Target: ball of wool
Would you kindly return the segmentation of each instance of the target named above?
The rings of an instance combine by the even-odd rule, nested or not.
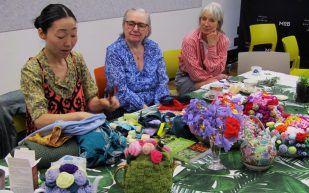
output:
[[[288,149],[289,154],[293,155],[297,153],[297,150],[295,146],[290,146]]]
[[[65,189],[71,186],[74,182],[74,177],[73,175],[66,172],[62,172],[62,174],[61,172],[56,180],[56,183],[59,188]]]
[[[279,138],[277,141],[276,139],[276,144],[280,145],[282,142]]]
[[[279,147],[279,153],[283,154],[287,152],[288,148],[285,144],[281,144]]]

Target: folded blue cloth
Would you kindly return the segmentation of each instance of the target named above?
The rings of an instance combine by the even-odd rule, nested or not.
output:
[[[94,114],[91,116],[82,120],[78,121],[66,121],[60,120],[56,121],[53,123],[42,128],[37,130],[26,137],[18,143],[20,145],[27,139],[32,136],[33,136],[37,133],[39,133],[43,136],[45,136],[51,133],[54,127],[58,126],[62,128],[62,133],[74,136],[83,135],[91,131],[104,124],[106,120],[106,118],[105,114],[101,113],[102,114]]]

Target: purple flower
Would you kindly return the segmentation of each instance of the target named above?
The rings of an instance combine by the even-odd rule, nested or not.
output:
[[[45,174],[46,182],[47,183],[54,183],[56,180],[59,174],[59,170],[58,168],[56,169],[48,169]]]
[[[87,176],[84,174],[86,173],[80,170],[78,170],[73,174],[75,181],[75,182],[78,186],[82,186],[86,184],[87,180]]]
[[[70,174],[72,174],[79,169],[78,168],[77,166],[73,164],[68,164],[68,163],[63,165],[59,168],[60,172],[66,172]]]

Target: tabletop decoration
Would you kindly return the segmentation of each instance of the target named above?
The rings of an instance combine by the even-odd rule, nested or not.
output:
[[[248,169],[256,171],[263,171],[269,168],[273,161],[276,156],[277,152],[275,144],[275,138],[271,138],[269,128],[265,129],[263,125],[259,120],[259,119],[253,116],[246,116],[244,123],[244,137],[240,147],[241,153],[241,161]]]
[[[189,127],[191,132],[199,139],[205,140],[209,140],[212,151],[212,162],[208,168],[214,170],[219,170],[224,168],[220,161],[220,152],[222,147],[226,152],[230,150],[232,146],[239,138],[242,132],[243,124],[243,118],[242,113],[243,107],[241,104],[240,98],[232,98],[230,95],[226,94],[218,97],[215,101],[208,105],[205,101],[197,99],[192,99],[189,104],[184,110],[183,120]]]
[[[119,165],[116,171],[114,176],[117,184],[118,184],[123,188],[126,193],[137,193],[135,192],[144,193],[166,193],[170,192],[172,184],[172,178],[174,166],[173,160],[170,156],[171,152],[168,146],[164,145],[162,141],[157,142],[156,140],[150,138],[145,140],[140,140],[130,143],[129,147],[125,149],[124,153],[126,158],[126,162]],[[124,169],[123,176],[119,175]]]
[[[46,171],[45,176],[45,181],[40,187],[44,189],[45,193],[65,193],[63,192],[72,193],[92,193],[94,192],[93,188],[88,179],[85,171],[77,166],[77,165],[69,163],[65,163],[65,164],[56,166],[52,166]]]
[[[284,109],[282,105],[279,105],[279,102],[277,97],[269,94],[265,92],[256,92],[258,93],[254,93],[249,96],[247,96],[246,100],[244,103],[244,114],[247,115],[252,115],[256,117],[263,123],[263,124],[265,128],[267,122],[277,122],[283,119],[283,116],[285,116]]]
[[[276,146],[279,155],[283,156],[292,157],[309,157],[309,115],[300,115],[294,114],[287,117],[283,122],[279,122],[270,126],[271,134],[276,137]]]

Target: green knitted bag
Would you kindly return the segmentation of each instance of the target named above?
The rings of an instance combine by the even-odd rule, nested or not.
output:
[[[151,162],[150,157],[145,155],[141,154],[134,160],[132,160],[128,165],[118,167],[116,171],[115,176],[116,181],[119,185],[123,187],[125,193],[169,193],[171,189],[172,183],[172,178],[174,165],[172,161],[168,160],[161,161],[158,165]],[[124,169],[123,177],[124,177],[122,182],[117,181],[117,172],[122,169]]]

